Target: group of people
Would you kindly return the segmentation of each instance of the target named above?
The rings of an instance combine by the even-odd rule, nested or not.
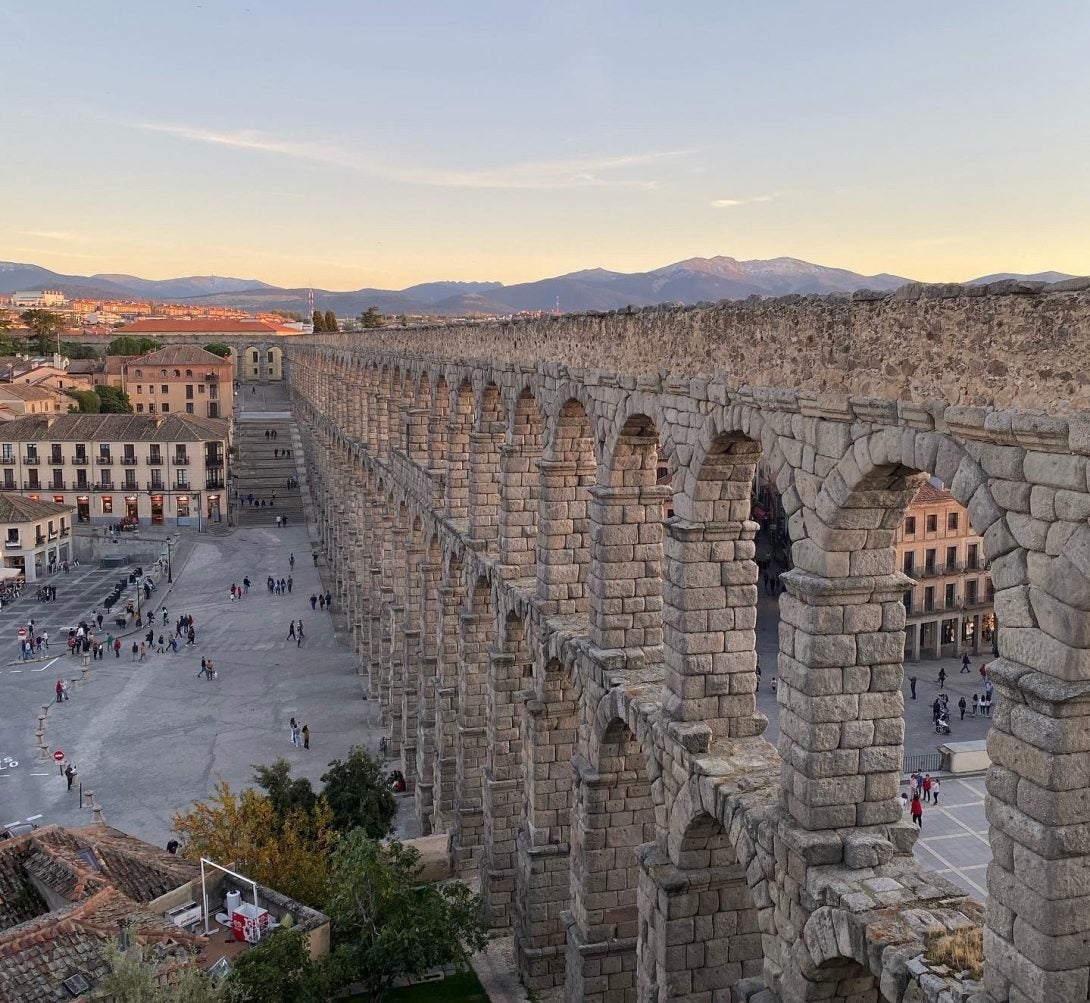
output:
[[[301,747],[306,750],[310,750],[310,733],[309,726],[304,724],[300,727],[294,716],[290,720],[290,737],[293,745],[297,748]]]
[[[274,448],[273,454],[274,458],[292,458],[292,450],[289,448]]]
[[[251,493],[239,496],[240,504],[247,505],[257,508],[262,507],[275,507],[276,493],[272,492],[269,500],[262,498]]]
[[[291,593],[294,581],[291,575],[286,578],[275,579],[271,574],[267,579],[267,587],[270,594],[281,595],[285,595]]]
[[[57,588],[52,585],[40,585],[36,591],[36,600],[43,603],[55,601],[57,596]]]
[[[929,773],[922,773],[918,771],[910,775],[909,791],[900,793],[902,808],[908,806],[912,821],[922,831],[923,803],[938,804],[940,791],[940,782],[937,777],[932,778]]]
[[[332,602],[331,593],[327,591],[324,593],[312,594],[309,600],[313,611],[317,606],[323,611],[328,608],[331,612]]]

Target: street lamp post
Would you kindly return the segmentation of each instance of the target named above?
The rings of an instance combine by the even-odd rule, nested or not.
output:
[[[173,582],[172,574],[171,551],[172,541],[169,533],[166,539],[168,553],[167,558],[168,556],[168,584]]]

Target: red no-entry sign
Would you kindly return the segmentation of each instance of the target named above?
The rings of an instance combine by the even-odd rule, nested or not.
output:
[[[55,761],[59,762],[63,761],[65,757],[63,751],[58,749],[54,752],[53,757]]]
[[[21,639],[25,639],[27,635],[26,628],[20,627],[18,630],[18,637]]]

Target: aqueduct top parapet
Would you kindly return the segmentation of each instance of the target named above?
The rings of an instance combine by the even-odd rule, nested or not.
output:
[[[1090,409],[1090,375],[1084,362],[1090,355],[1090,278],[1051,284],[1009,281],[980,286],[910,284],[892,293],[861,291],[849,296],[793,296],[686,307],[658,307],[443,327],[423,327],[308,338],[306,342],[358,348],[368,347],[429,358],[470,358],[519,363],[547,362],[633,374],[654,371],[693,377],[724,374],[736,385],[762,386],[920,402],[938,399],[959,405],[1039,409],[1054,414]]]

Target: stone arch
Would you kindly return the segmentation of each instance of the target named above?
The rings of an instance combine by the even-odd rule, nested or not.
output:
[[[572,781],[571,762],[579,747],[579,710],[576,687],[566,667],[557,658],[537,658],[535,685],[521,692],[521,746],[523,797],[517,844],[515,951],[522,982],[532,991],[540,991],[563,985],[565,968],[563,916],[570,904],[570,861]]]
[[[460,617],[465,600],[464,564],[460,555],[453,550],[441,554],[442,576],[438,592],[436,689],[434,790],[433,831],[447,831],[453,824],[456,791],[459,691],[459,651]]]
[[[506,442],[501,448],[501,486],[499,539],[501,563],[518,569],[516,577],[529,577],[535,570],[540,496],[540,475],[538,464],[544,444],[544,420],[536,399],[527,385],[517,397],[511,410],[511,420]]]
[[[479,573],[467,593],[465,606],[461,614],[458,642],[458,737],[455,791],[456,812],[450,844],[451,868],[461,876],[477,870],[484,827],[482,796],[483,773],[486,761],[486,710],[489,654],[495,641],[494,606],[491,580]]]
[[[565,918],[567,929],[566,981],[567,998],[601,1003],[616,1000],[634,1003],[637,998],[636,943],[638,928],[638,894],[639,854],[655,843],[655,812],[645,754],[625,719],[615,714],[620,699],[607,693],[599,705],[588,758],[575,755],[576,780],[571,820],[571,914]]]
[[[871,937],[865,919],[840,908],[821,906],[810,914],[791,953],[795,964],[786,967],[782,976],[782,995],[802,1003],[813,1001],[836,1003],[854,1003],[859,999],[872,1000],[876,1003],[891,1003],[881,989],[882,970],[881,963],[883,942]]]
[[[495,383],[489,382],[483,388],[480,395],[476,427],[470,438],[469,517],[469,537],[489,547],[497,545],[499,541],[501,467],[501,451],[507,435],[507,413],[502,394]]]
[[[470,505],[470,483],[471,437],[473,425],[473,388],[468,378],[463,378],[452,398],[446,452],[446,462],[447,470],[445,507],[448,518],[459,521],[468,520]]]
[[[429,519],[425,529],[427,541],[418,572],[420,576],[420,599],[417,622],[419,631],[417,673],[416,800],[416,814],[423,835],[431,834],[434,808],[436,742],[436,709],[439,656],[440,587],[443,570],[441,543],[434,524]]]
[[[486,916],[493,927],[510,927],[514,919],[514,902],[516,839],[522,798],[517,694],[532,683],[533,665],[526,622],[512,609],[503,621],[499,643],[489,656],[485,705],[486,741],[483,796],[484,832],[480,863],[481,891]]]
[[[585,403],[573,395],[562,401],[549,423],[551,433],[538,466],[540,471],[538,534],[536,546],[537,594],[545,612],[551,615],[587,614],[589,607],[590,531],[589,510],[596,473],[596,446],[592,422]]]
[[[675,720],[705,723],[713,738],[745,738],[762,734],[767,721],[756,709],[756,666],[757,576],[754,539],[758,526],[750,519],[751,493],[756,465],[761,454],[760,444],[738,432],[720,430],[697,454],[688,468],[678,475],[683,485],[674,497],[676,514],[664,523],[664,657],[666,668],[663,703]]]
[[[625,650],[647,662],[658,662],[662,654],[662,525],[664,509],[672,494],[670,487],[660,483],[660,439],[657,421],[649,414],[654,408],[632,406],[627,414],[618,418],[619,429],[599,469],[598,482],[591,492],[590,640],[600,648]]]
[[[435,377],[433,400],[429,420],[429,467],[433,469],[441,469],[446,459],[448,429],[448,418],[450,406],[450,394],[445,376],[440,374]]]
[[[750,886],[754,848],[743,827],[738,827],[738,849],[720,820],[703,809],[694,780],[681,789],[671,809],[666,853],[661,847],[645,847],[640,854],[640,879],[639,982],[641,999],[693,999],[727,992],[743,979],[762,975],[765,950],[759,913]],[[674,949],[684,942],[685,951]],[[765,924],[771,929],[771,914]]]

